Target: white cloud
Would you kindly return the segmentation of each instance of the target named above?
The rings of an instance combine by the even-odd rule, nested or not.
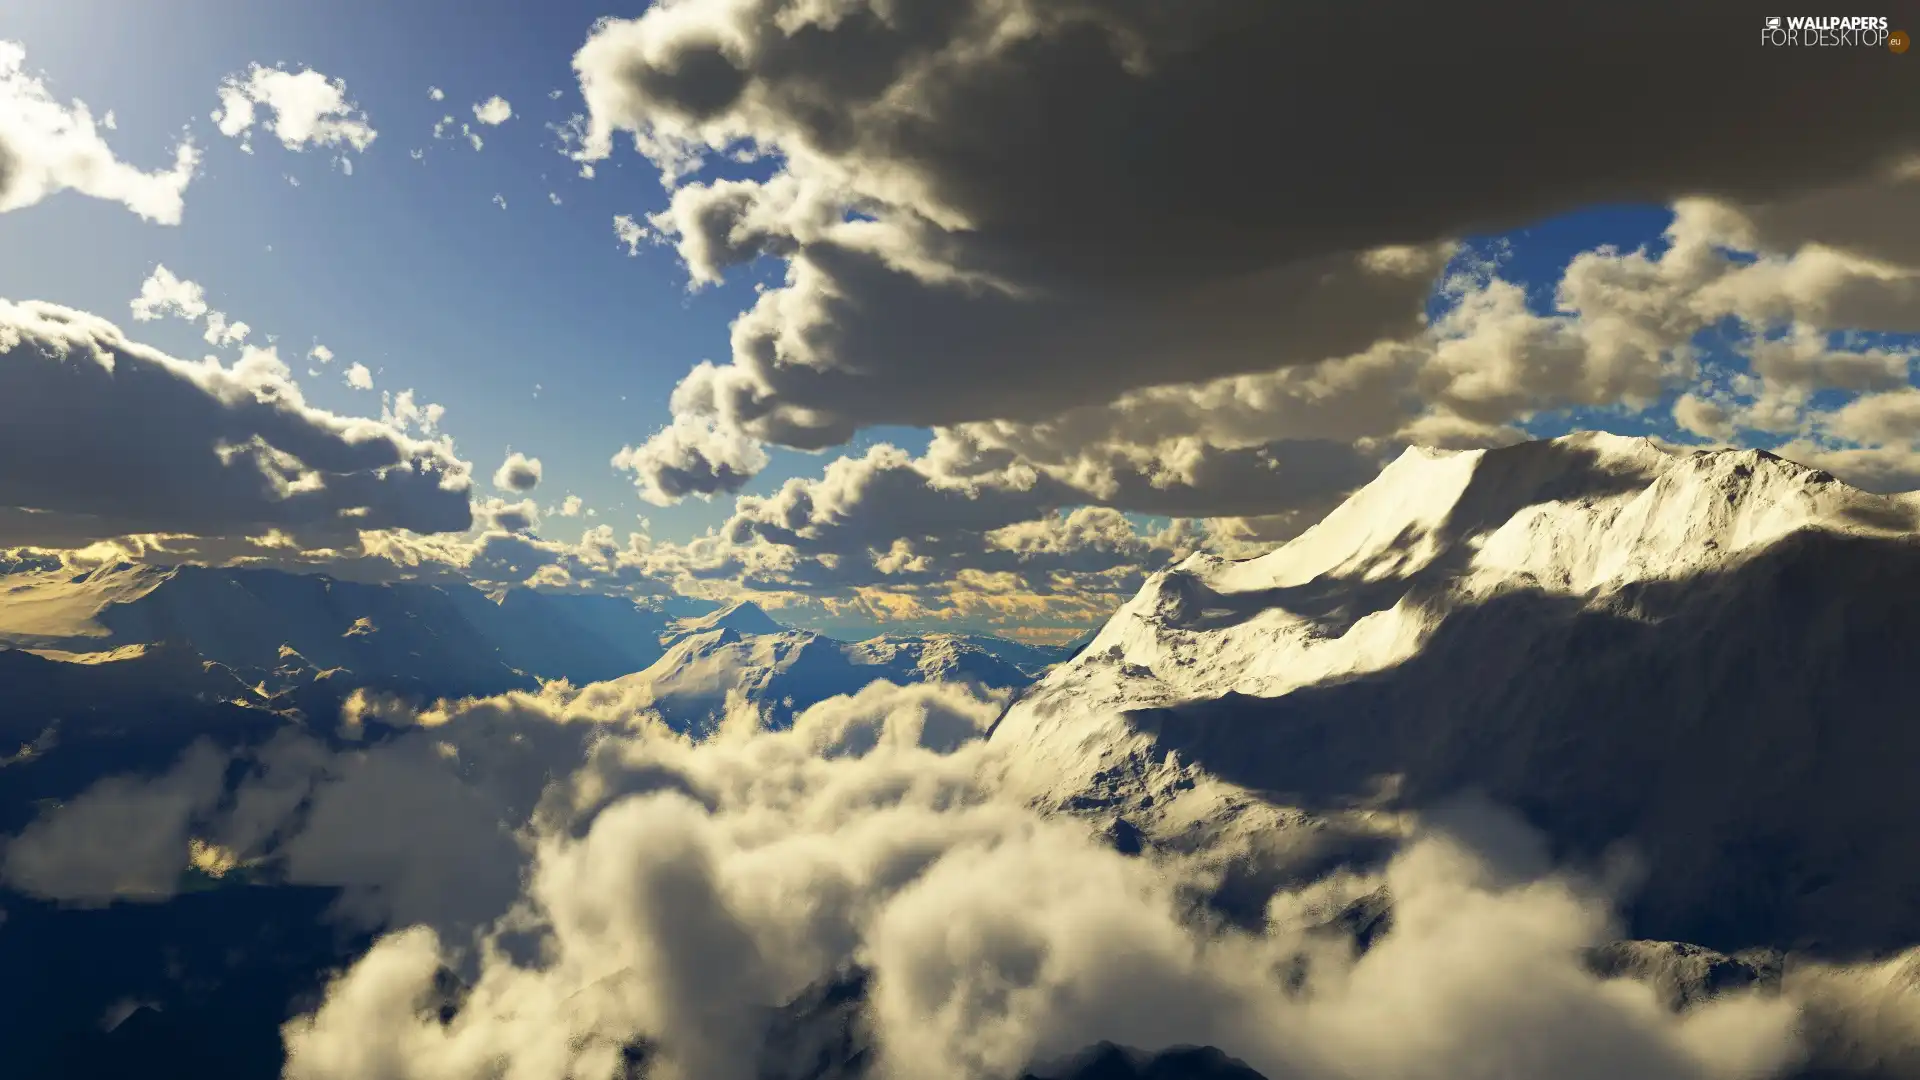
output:
[[[492,480],[495,487],[501,490],[521,494],[531,491],[540,484],[543,472],[540,460],[518,452],[510,452],[503,463],[494,474]]]
[[[103,906],[115,900],[165,898],[173,894],[188,860],[189,830],[194,819],[211,811],[220,799],[226,755],[205,740],[194,743],[169,771],[149,781],[114,777],[96,784],[62,806],[58,814],[41,818],[0,849],[0,878],[12,887],[33,894],[54,895],[91,906]]]
[[[206,328],[202,338],[210,344],[221,347],[227,347],[244,342],[251,332],[251,327],[246,322],[237,320],[229,321],[225,313],[211,309],[206,316]]]
[[[163,265],[157,263],[155,269],[142,284],[140,296],[131,302],[132,316],[139,321],[147,321],[170,315],[192,322],[205,317],[204,341],[217,347],[229,347],[243,343],[251,332],[251,327],[243,321],[230,321],[226,313],[209,308],[202,286],[192,281],[178,278]]]
[[[429,88],[428,93],[429,99],[433,101],[440,101],[445,99],[445,92],[436,86]]]
[[[403,729],[387,742],[335,752],[302,735],[254,751],[231,811],[167,816],[140,832],[138,865],[182,864],[186,838],[200,834],[244,859],[275,858],[294,882],[344,887],[343,912],[389,931],[285,1029],[288,1080],[445,1078],[447,1063],[473,1061],[518,1077],[609,1075],[621,1044],[649,1040],[653,1076],[754,1076],[765,1014],[856,960],[874,975],[853,1032],[882,1076],[1008,1077],[1107,1039],[1151,1051],[1182,1044],[1215,1045],[1268,1076],[1308,1079],[1543,1076],[1710,1080],[1778,1075],[1801,1061],[1800,1029],[1844,1031],[1857,1054],[1902,1044],[1897,1025],[1872,1026],[1898,1000],[1877,968],[1807,971],[1776,996],[1731,992],[1675,1013],[1646,985],[1591,975],[1579,957],[1614,932],[1610,892],[1577,875],[1514,867],[1454,817],[1410,820],[1384,868],[1340,871],[1278,891],[1259,929],[1233,930],[1193,917],[1191,894],[1212,887],[1204,859],[1116,853],[1083,822],[1044,816],[999,788],[997,751],[979,739],[1000,709],[953,686],[875,687],[806,709],[785,732],[756,731],[752,712],[739,709],[704,743],[671,734],[646,712],[644,688],[617,684],[446,704],[426,712],[363,697],[348,710]],[[1351,899],[1382,889],[1393,898],[1393,927],[1364,953],[1321,927]],[[450,1020],[423,1008],[443,967],[464,972]],[[31,827],[48,835],[82,831],[56,810]],[[135,803],[139,787],[122,783],[92,803]],[[516,961],[512,941],[541,940],[540,963]],[[191,788],[184,763],[154,793]]]
[[[1879,164],[1920,148],[1920,119],[1893,109],[1892,70],[1764,74],[1685,27],[1661,41],[1658,137],[1623,121],[1591,46],[1556,33],[1541,14],[1498,16],[1499,35],[1466,30],[1460,12],[1389,42],[1388,77],[1333,96],[1334,108],[1278,117],[1285,135],[1245,138],[1248,101],[1298,100],[1353,83],[1352,67],[1271,4],[1230,0],[1174,16],[1154,5],[1107,5],[1039,19],[1025,6],[965,1],[923,32],[873,36],[831,4],[796,8],[771,0],[690,0],[598,24],[574,59],[588,112],[568,143],[586,165],[610,158],[619,132],[653,162],[672,195],[651,226],[674,243],[696,286],[766,258],[786,263],[784,280],[765,289],[733,325],[731,362],[698,368],[681,384],[674,409],[761,441],[812,450],[840,444],[871,425],[1034,424],[1172,383],[1264,376],[1289,365],[1305,369],[1419,337],[1443,243],[1613,198],[1647,201],[1709,190],[1755,205],[1857,179]],[[1443,380],[1467,411],[1488,415],[1523,403],[1503,371],[1476,381],[1471,364],[1498,359],[1499,333],[1546,335],[1515,344],[1562,355],[1559,378],[1570,378],[1569,346],[1598,345],[1579,378],[1631,400],[1645,385],[1632,318],[1572,342],[1552,320],[1527,321],[1494,294],[1463,317],[1485,334],[1447,342]],[[1353,132],[1383,129],[1438,81],[1488,105],[1477,140],[1424,129],[1393,152],[1428,164],[1412,172],[1353,150]],[[1796,110],[1817,99],[1846,120],[1781,139],[1760,118],[1768,104]],[[778,163],[767,180],[706,179],[703,162],[744,155]],[[1352,16],[1396,25],[1428,16],[1402,0],[1377,0]],[[1436,187],[1417,178],[1435,169],[1477,181]],[[1601,154],[1595,130],[1632,152]],[[1425,386],[1401,382],[1392,392],[1417,399]],[[1562,119],[1536,142],[1543,112]]]
[[[616,469],[634,472],[641,496],[653,505],[668,506],[687,495],[737,488],[740,478],[752,476],[766,466],[767,456],[759,444],[743,435],[684,414],[639,447],[624,447],[611,461]]]
[[[584,502],[578,495],[568,494],[557,511],[557,516],[571,518],[581,516],[584,506]]]
[[[413,389],[407,389],[395,394],[383,392],[382,422],[398,431],[407,432],[416,430],[425,437],[434,434],[445,414],[444,407],[436,403],[418,404]]]
[[[344,376],[345,383],[351,388],[357,390],[371,390],[373,386],[371,371],[362,363],[355,362],[346,369]]]
[[[460,126],[462,133],[476,152],[482,150],[484,146],[484,141],[479,133],[471,129],[470,125],[464,123]]]
[[[557,206],[562,204],[562,199],[556,192],[549,192],[549,199],[551,204]]]
[[[496,193],[491,200],[496,206],[504,211],[507,209],[507,202],[502,194]]]
[[[626,246],[628,256],[636,256],[642,243],[650,238],[651,234],[647,228],[641,225],[630,215],[621,214],[613,217],[613,228],[617,241]]]
[[[310,350],[308,356],[317,363],[324,365],[332,362],[335,357],[333,351],[325,345],[316,343]]]
[[[378,136],[360,108],[347,98],[346,83],[308,68],[296,73],[253,63],[244,75],[230,76],[219,89],[220,105],[211,116],[224,136],[243,138],[243,148],[250,150],[250,133],[261,107],[273,115],[263,124],[289,150],[302,151],[312,147],[342,147],[364,152]]]
[[[497,94],[472,106],[473,115],[480,123],[491,126],[496,126],[505,122],[513,116],[513,111],[508,101]]]
[[[189,321],[196,321],[208,312],[204,291],[198,283],[178,278],[162,264],[156,264],[155,268],[142,283],[139,296],[130,303],[134,320],[148,321],[170,315]]]
[[[85,103],[59,104],[42,80],[25,72],[25,49],[17,43],[0,39],[0,213],[29,207],[64,189],[118,203],[147,220],[166,225],[178,225],[183,214],[183,194],[195,174],[201,155],[189,139],[182,139],[174,151],[172,168],[148,173],[118,159],[105,142]]]

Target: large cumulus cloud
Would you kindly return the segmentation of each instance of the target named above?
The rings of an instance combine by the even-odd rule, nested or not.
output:
[[[1310,10],[1231,0],[1173,6],[1138,2],[789,5],[745,0],[684,0],[599,26],[574,61],[589,108],[578,156],[599,159],[628,131],[678,190],[654,227],[676,241],[697,283],[763,253],[786,259],[788,275],[735,324],[731,362],[697,368],[675,394],[674,413],[792,446],[831,446],[862,425],[1035,419],[1153,385],[1263,371],[1353,354],[1415,331],[1446,240],[1600,200],[1660,200],[1696,193],[1761,204],[1858,177],[1915,149],[1920,122],[1899,106],[1900,59],[1882,51],[1761,48],[1748,9],[1724,0],[1680,12],[1644,1],[1581,14],[1500,3],[1436,8],[1385,1]],[[742,146],[780,156],[770,181],[685,181],[705,153]],[[691,468],[684,436],[661,459],[723,488],[737,470]],[[1433,111],[1435,88],[1457,109]]]
[[[258,868],[278,865],[289,880],[346,887],[343,916],[386,934],[285,1029],[290,1079],[617,1076],[623,1047],[647,1044],[653,1076],[801,1076],[814,1060],[761,1056],[773,1010],[854,964],[872,973],[854,1032],[887,1077],[1003,1078],[1107,1038],[1150,1050],[1182,1043],[1213,1043],[1275,1078],[1542,1076],[1708,1080],[1788,1075],[1815,1037],[1857,1062],[1913,1052],[1912,1002],[1892,987],[1911,961],[1852,968],[1802,964],[1777,992],[1728,992],[1677,1011],[1657,987],[1594,974],[1581,954],[1617,934],[1613,884],[1553,868],[1525,828],[1472,804],[1387,824],[1398,850],[1383,866],[1348,868],[1276,891],[1257,926],[1227,928],[1191,903],[1208,882],[1203,864],[1173,853],[1119,854],[1083,821],[1040,814],[1002,789],[997,751],[979,739],[997,710],[957,688],[880,686],[812,707],[783,732],[730,724],[703,743],[664,730],[615,685],[416,707],[361,698],[348,718],[380,740],[330,749],[307,733],[286,733],[234,761],[238,787],[214,804],[223,759],[197,747],[164,777],[115,779],[45,814],[9,851],[9,867],[51,838],[114,825],[105,804],[168,808],[119,846],[142,866],[178,865],[197,840]],[[1391,896],[1392,925],[1365,951],[1327,926],[1356,896]],[[25,863],[35,871],[14,880],[44,895],[112,889],[95,871]],[[137,883],[121,895],[153,899],[153,887]]]
[[[307,404],[287,367],[272,350],[248,349],[234,365],[183,361],[127,339],[116,326],[93,315],[45,303],[0,301],[0,457],[12,464],[0,477],[0,543],[69,546],[129,534],[259,536],[277,530],[319,542],[352,537],[362,529],[405,529],[425,533],[466,530],[471,523],[469,465],[455,457],[450,442],[416,440],[377,420],[339,416]]]

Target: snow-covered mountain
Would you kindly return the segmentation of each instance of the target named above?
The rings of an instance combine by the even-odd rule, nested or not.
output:
[[[872,663],[918,673],[920,681],[974,681],[988,686],[1015,685],[1006,669],[1010,667],[1033,679],[1071,654],[1062,649],[1022,643],[987,635],[930,633],[913,635],[885,634],[858,643],[855,648]]]
[[[1045,804],[1111,817],[1128,842],[1293,852],[1307,862],[1375,842],[1399,827],[1396,813],[1475,789],[1522,810],[1570,853],[1595,855],[1624,840],[1646,860],[1634,930],[1729,950],[1756,945],[1871,948],[1920,939],[1920,786],[1910,782],[1920,751],[1912,672],[1920,671],[1920,498],[1863,494],[1828,475],[1758,451],[1670,453],[1644,440],[1585,434],[1484,452],[1409,451],[1315,527],[1269,555],[1238,563],[1200,554],[1153,575],[1080,654],[1029,688],[994,730],[1018,781]]]
[[[637,702],[657,709],[671,724],[690,729],[703,728],[725,715],[731,702],[759,710],[769,722],[779,727],[810,705],[835,695],[852,694],[880,679],[898,684],[939,681],[968,683],[983,690],[1011,690],[1027,685],[1035,675],[961,635],[896,636],[851,643],[780,625],[756,605],[748,602],[704,618],[679,622],[664,639],[668,650],[655,664],[612,682],[623,694],[638,691]]]
[[[695,617],[687,617],[672,621],[663,632],[662,644],[667,645],[676,640],[713,631],[727,630],[742,636],[750,636],[768,634],[777,635],[789,632],[792,628],[775,620],[754,602],[745,601]]]
[[[286,666],[289,649],[314,671],[338,671],[361,683],[396,683],[433,693],[477,694],[531,685],[534,678],[565,678],[578,683],[614,678],[653,664],[665,651],[660,639],[675,619],[669,611],[616,598],[511,590],[496,599],[464,584],[407,582],[372,584],[267,569],[142,566],[123,564],[76,575],[53,568],[10,574],[0,599],[0,645],[95,653],[130,644],[166,642],[189,646],[205,658],[239,671],[269,673]]]

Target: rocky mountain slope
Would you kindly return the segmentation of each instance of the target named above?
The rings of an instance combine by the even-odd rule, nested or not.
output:
[[[1409,451],[1319,524],[1279,550],[1243,563],[1198,554],[1151,578],[1085,649],[1028,690],[994,730],[1018,781],[1042,802],[1110,818],[1129,842],[1286,854],[1303,867],[1392,835],[1399,813],[1476,790],[1522,811],[1571,857],[1596,858],[1624,843],[1642,861],[1633,930],[1731,951],[1756,946],[1865,951],[1920,940],[1920,867],[1908,855],[1920,831],[1920,791],[1908,778],[1920,758],[1911,673],[1920,669],[1920,500],[1869,495],[1765,452],[1670,453],[1640,439],[1584,434],[1486,452]]]
[[[940,635],[884,637],[850,644],[815,633],[783,627],[750,601],[703,618],[680,621],[666,637],[667,652],[653,665],[612,682],[621,691],[640,690],[637,698],[680,728],[701,729],[719,721],[731,703],[755,709],[773,726],[782,726],[807,707],[832,696],[854,693],[880,679],[898,684],[935,681],[964,682],[986,691],[1010,690],[1027,685],[1035,675],[961,635]]]
[[[487,693],[531,684],[533,677],[584,682],[616,677],[652,664],[664,652],[659,639],[673,621],[673,612],[616,598],[509,591],[497,600],[458,583],[362,583],[268,569],[140,566],[124,564],[77,575],[58,570],[17,573],[0,580],[0,642],[20,647],[96,652],[128,644],[167,642],[189,646],[206,658],[238,670],[270,672],[282,665],[289,648],[317,671],[340,669],[360,682],[408,681],[430,692]]]

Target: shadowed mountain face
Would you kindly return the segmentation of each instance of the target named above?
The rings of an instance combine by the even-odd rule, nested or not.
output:
[[[1636,932],[1731,950],[1761,945],[1857,952],[1920,939],[1920,871],[1908,854],[1920,833],[1920,791],[1906,779],[1920,753],[1920,732],[1907,717],[1920,642],[1920,544],[1805,531],[1720,574],[1625,587],[1604,610],[1533,590],[1518,590],[1446,614],[1417,656],[1386,670],[1265,699],[1237,694],[1131,713],[1129,725],[1202,770],[1279,802],[1322,810],[1358,804],[1390,776],[1399,803],[1422,806],[1472,788],[1519,809],[1573,852],[1592,857],[1616,841],[1628,841],[1647,859],[1647,880],[1632,911]]]
[[[104,1080],[109,1077],[274,1078],[284,1062],[279,1026],[321,991],[327,971],[348,961],[369,944],[365,936],[345,933],[323,918],[335,890],[284,886],[275,888],[225,888],[187,894],[161,905],[122,904],[99,910],[73,910],[6,895],[6,921],[0,925],[0,970],[36,973],[33,979],[10,980],[0,995],[0,1039],[6,1040],[8,1076]]]
[[[1920,658],[1920,549],[1907,500],[1859,494],[1814,471],[1756,453],[1670,456],[1634,440],[1586,437],[1470,455],[1410,455],[1301,539],[1264,558],[1234,565],[1200,557],[1152,579],[1085,652],[1027,692],[993,736],[1030,759],[1035,787],[1058,805],[1121,817],[1152,840],[1169,801],[1213,797],[1224,805],[1289,807],[1330,818],[1357,807],[1420,808],[1472,791],[1519,809],[1570,857],[1593,860],[1620,843],[1641,858],[1644,881],[1629,912],[1636,935],[1691,941],[1729,951],[1762,945],[1855,956],[1920,942],[1920,872],[1907,854],[1920,836],[1920,796],[1905,777],[1920,754],[1920,734],[1905,716]]]
[[[854,694],[878,680],[902,685],[927,682],[965,683],[986,692],[1013,690],[1028,684],[1033,676],[1027,671],[960,635],[929,635],[907,638],[881,638],[850,644],[810,632],[780,627],[777,632],[745,631],[735,627],[779,626],[756,608],[743,613],[744,605],[722,615],[681,624],[679,636],[668,638],[668,652],[649,668],[613,681],[611,687],[641,692],[641,700],[680,730],[708,730],[733,708],[751,707],[774,729],[789,726],[796,714],[829,697]]]
[[[341,670],[359,684],[404,685],[424,693],[481,694],[532,686],[534,678],[565,678],[577,684],[614,678],[648,666],[664,653],[660,639],[676,615],[619,598],[509,591],[497,601],[466,585],[410,583],[369,584],[265,569],[119,566],[72,578],[46,571],[14,577],[5,604],[4,638],[17,645],[88,653],[131,643],[171,642],[189,646],[206,658],[242,672],[267,674],[284,665],[288,648],[315,671]]]

